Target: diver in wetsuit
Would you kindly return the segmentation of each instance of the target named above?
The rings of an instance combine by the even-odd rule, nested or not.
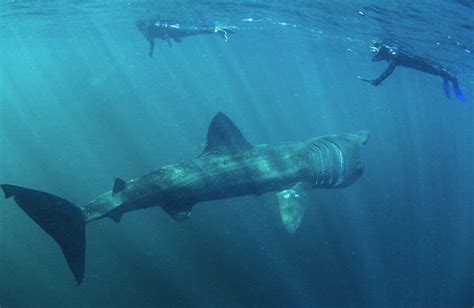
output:
[[[461,101],[465,100],[464,94],[459,87],[458,81],[455,75],[449,72],[444,68],[439,65],[428,62],[427,60],[417,56],[413,56],[406,54],[394,47],[386,45],[378,41],[373,41],[370,47],[373,56],[372,61],[380,61],[385,60],[389,62],[389,65],[385,71],[377,78],[373,80],[369,80],[358,77],[360,79],[370,83],[375,86],[379,86],[382,82],[384,80],[393,73],[394,69],[398,66],[402,66],[411,68],[443,78],[443,88],[446,96],[450,98],[451,96],[449,88],[449,80],[452,84],[453,90],[457,99]]]
[[[140,20],[136,22],[136,26],[149,42],[150,49],[149,50],[149,56],[153,58],[154,46],[155,46],[154,39],[159,38],[166,41],[171,48],[172,46],[171,39],[177,43],[180,43],[184,37],[205,34],[215,34],[223,37],[226,42],[228,38],[228,34],[235,33],[228,27],[221,27],[217,26],[211,27],[203,26],[201,27],[185,25],[175,22],[161,20],[149,19],[147,20]]]

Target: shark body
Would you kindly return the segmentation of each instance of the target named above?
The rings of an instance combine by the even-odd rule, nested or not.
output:
[[[363,169],[360,153],[363,145],[367,142],[369,134],[366,130],[351,134],[325,136],[296,143],[271,145],[265,144],[253,146],[248,142],[230,119],[224,113],[218,113],[213,119],[208,130],[206,147],[200,156],[189,161],[165,166],[160,169],[128,182],[116,178],[113,190],[105,193],[85,205],[78,207],[66,200],[48,193],[6,183],[0,186],[7,198],[14,197],[17,204],[44,230],[59,244],[78,285],[83,281],[85,264],[85,225],[89,222],[108,217],[119,223],[123,213],[160,205],[174,220],[181,221],[188,218],[194,205],[200,202],[250,195],[259,195],[269,192],[276,192],[282,221],[286,229],[292,233],[299,227],[306,207],[307,200],[304,196],[305,191],[315,188],[342,188],[352,184],[362,175]]]

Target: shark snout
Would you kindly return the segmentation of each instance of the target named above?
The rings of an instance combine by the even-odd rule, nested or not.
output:
[[[357,132],[354,134],[358,140],[359,144],[362,145],[366,145],[367,142],[370,136],[370,132],[367,130],[362,130],[358,132]]]

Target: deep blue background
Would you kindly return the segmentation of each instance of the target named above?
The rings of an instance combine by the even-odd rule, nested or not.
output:
[[[335,12],[331,20],[343,24],[337,31],[330,23],[320,24],[268,7],[255,11],[256,5],[240,9],[238,18],[225,5],[210,7],[241,29],[226,43],[218,37],[206,36],[189,38],[171,48],[158,40],[155,59],[147,57],[147,43],[133,25],[146,6],[118,6],[114,20],[110,1],[100,5],[69,10],[53,2],[54,14],[28,14],[28,8],[10,8],[9,22],[1,25],[0,78],[0,182],[22,185],[54,193],[80,205],[111,188],[114,178],[132,179],[167,164],[193,158],[202,151],[209,122],[218,110],[230,116],[252,144],[302,140],[324,134],[371,130],[371,138],[364,150],[366,165],[364,177],[348,189],[328,191],[319,190],[312,193],[313,203],[296,235],[287,235],[280,222],[274,194],[205,203],[196,206],[189,221],[177,224],[158,207],[125,215],[120,225],[106,219],[88,225],[85,282],[78,288],[57,245],[11,201],[2,201],[0,209],[0,303],[1,307],[30,306],[293,306],[396,306],[471,307],[474,303],[474,205],[473,84],[472,57],[466,41],[434,51],[434,57],[461,69],[458,76],[467,98],[466,105],[444,97],[440,79],[407,69],[399,69],[377,89],[356,79],[357,75],[374,78],[385,68],[385,64],[371,62],[368,47],[371,35],[350,31]],[[376,11],[363,4],[348,7],[334,5],[334,11],[350,11],[358,18]],[[242,21],[245,17],[266,15],[266,21]],[[370,24],[372,33],[383,33],[384,26]],[[178,6],[182,10],[194,18],[193,7]],[[426,41],[408,48],[426,50]],[[412,38],[406,33],[398,33],[397,40]],[[461,4],[453,9],[470,10]],[[332,6],[326,3],[326,16]],[[431,37],[434,47],[438,37]],[[463,62],[455,64],[461,54]]]

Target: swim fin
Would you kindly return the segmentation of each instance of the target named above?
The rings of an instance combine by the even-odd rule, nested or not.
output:
[[[445,94],[448,99],[452,98],[451,97],[449,87],[449,83],[447,79],[444,79],[443,82],[443,89]]]
[[[459,86],[460,85],[454,85],[453,83],[453,88],[455,95],[458,100],[463,102],[465,101],[465,97],[462,91]]]

